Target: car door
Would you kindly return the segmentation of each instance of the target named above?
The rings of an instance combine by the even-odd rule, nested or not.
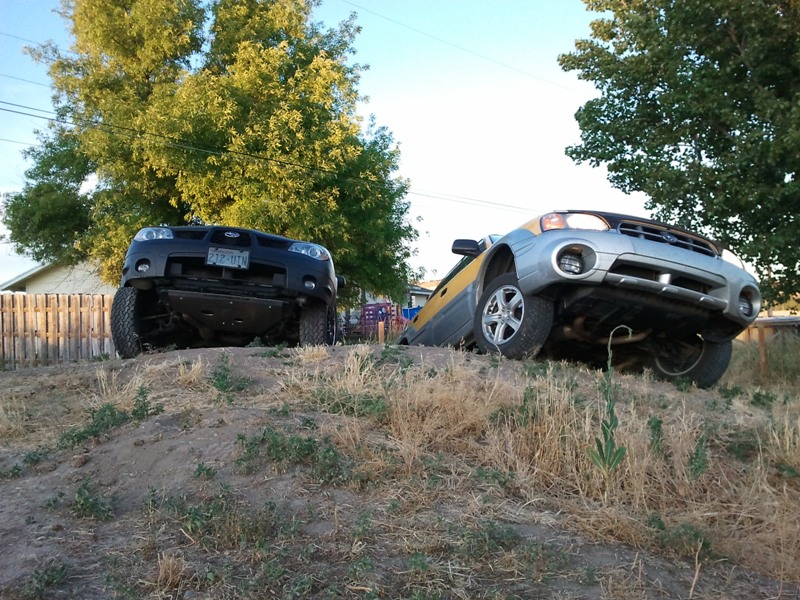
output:
[[[484,253],[476,257],[467,256],[462,259],[456,269],[451,271],[452,277],[445,278],[435,291],[432,300],[436,302],[437,310],[432,316],[430,326],[433,345],[458,345],[464,341],[471,342],[474,310],[476,301],[475,297],[476,281],[479,270],[484,258]]]

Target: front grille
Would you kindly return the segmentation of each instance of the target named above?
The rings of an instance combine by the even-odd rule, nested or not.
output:
[[[226,229],[222,228],[213,231],[210,241],[212,244],[229,246],[244,247],[251,247],[251,236],[249,232],[238,230]],[[238,235],[234,237],[226,235],[226,233],[234,233]]]
[[[262,247],[282,249],[288,249],[293,242],[290,240],[275,237],[267,236],[256,236],[258,245]]]
[[[663,273],[651,267],[646,267],[636,264],[629,264],[621,260],[617,260],[608,271],[609,273],[649,281],[659,281]],[[701,280],[692,278],[687,275],[680,275],[678,276],[670,277],[669,284],[673,286],[704,294],[709,294],[712,288],[708,283]]]
[[[639,223],[635,222],[623,221],[618,225],[618,230],[621,234],[644,239],[655,242],[662,243],[710,256],[716,256],[717,254],[713,245],[709,242],[678,231],[674,231],[656,225]]]
[[[206,236],[207,230],[203,228],[198,228],[196,229],[174,229],[173,234],[175,238],[182,239],[201,240]]]
[[[171,278],[178,278],[173,280],[176,287],[182,287],[181,281],[192,280],[203,282],[209,285],[216,281],[222,286],[237,284],[249,287],[253,293],[257,293],[254,288],[259,286],[278,287],[285,288],[287,280],[287,272],[285,268],[276,265],[251,262],[249,269],[243,270],[227,268],[211,265],[206,265],[203,258],[193,257],[172,257],[168,260],[165,275]],[[234,291],[237,288],[229,288],[229,293],[239,293]]]

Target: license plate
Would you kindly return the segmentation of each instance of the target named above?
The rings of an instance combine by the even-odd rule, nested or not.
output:
[[[209,248],[207,257],[206,264],[239,269],[249,269],[249,251],[245,250],[238,250],[223,248]]]

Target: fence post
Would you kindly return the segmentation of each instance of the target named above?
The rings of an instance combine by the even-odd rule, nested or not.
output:
[[[0,335],[3,337],[0,340],[0,346],[2,365],[0,365],[4,370],[9,364],[12,368],[15,364],[14,347],[13,308],[14,295],[9,293],[0,295]]]

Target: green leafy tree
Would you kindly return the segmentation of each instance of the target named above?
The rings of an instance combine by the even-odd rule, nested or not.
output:
[[[408,247],[418,233],[408,221],[407,182],[394,176],[400,156],[390,133],[382,127],[363,125],[356,112],[360,66],[349,61],[357,28],[352,17],[332,30],[311,21],[313,0],[128,0],[70,0],[64,7],[76,42],[68,54],[49,46],[36,56],[48,64],[68,137],[61,134],[50,139],[61,151],[79,153],[96,172],[99,184],[84,205],[88,210],[86,231],[72,240],[82,254],[100,261],[106,280],[118,280],[125,249],[136,230],[143,225],[203,223],[248,227],[325,244],[334,254],[337,270],[350,280],[352,296],[358,288],[400,296],[410,275]],[[33,248],[28,237],[18,237],[8,208],[31,202],[27,189],[6,203],[4,218],[20,248]],[[63,233],[57,245],[46,241],[54,257],[67,257],[58,250],[69,245]],[[38,184],[37,173],[28,173]]]
[[[591,26],[592,38],[576,41],[576,50],[559,58],[562,69],[578,71],[580,78],[593,82],[600,94],[580,108],[576,117],[582,131],[581,143],[568,148],[566,153],[576,161],[607,165],[610,182],[625,192],[641,191],[649,196],[647,206],[657,217],[708,232],[735,249],[758,270],[767,299],[785,301],[800,289],[800,2],[789,0],[584,0],[589,10],[603,13]]]
[[[62,260],[68,262],[74,262],[82,258],[80,241],[91,221],[91,206],[89,197],[81,191],[82,186],[93,171],[93,165],[78,149],[78,140],[62,127],[55,126],[50,137],[40,134],[42,144],[24,152],[34,165],[26,171],[27,182],[21,192],[3,196],[3,221],[10,232],[8,236],[17,252],[25,252],[38,261]]]

